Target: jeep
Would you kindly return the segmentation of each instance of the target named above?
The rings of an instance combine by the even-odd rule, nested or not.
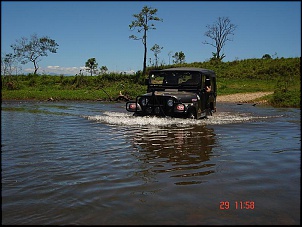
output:
[[[214,112],[216,112],[216,98],[217,94],[216,77],[215,72],[211,70],[200,68],[189,68],[182,67],[178,68],[173,68],[158,70],[151,70],[148,77],[145,82],[147,86],[147,93],[136,97],[136,100],[128,101],[126,104],[126,110],[134,113],[135,116],[150,116],[175,117],[197,119],[206,118]]]

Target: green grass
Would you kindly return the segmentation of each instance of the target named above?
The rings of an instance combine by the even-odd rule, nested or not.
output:
[[[276,81],[273,80],[269,81],[262,80],[258,79],[232,79],[222,78],[217,81],[217,94],[220,95],[225,95],[230,94],[241,93],[267,91],[274,91],[274,89]]]
[[[131,99],[146,92],[147,87],[141,83],[145,79],[138,71],[136,75],[118,74],[113,73],[94,76],[69,76],[33,75],[1,76],[1,86],[2,100],[47,100],[50,98],[57,100],[95,100],[110,101],[114,100],[118,97],[120,92],[124,95]],[[216,72],[217,78],[217,95],[223,95],[241,93],[265,91],[271,91],[275,93],[267,98],[269,104],[278,107],[300,107],[301,86],[300,75],[300,58],[281,58],[279,59],[251,59],[229,62],[199,62],[177,65],[164,66],[160,68],[181,67],[198,67],[211,69]],[[137,83],[137,78],[142,81]],[[147,72],[152,68],[147,68]]]
[[[116,99],[121,91],[123,95],[126,95],[131,98],[135,98],[139,94],[146,93],[146,86],[133,84],[135,85],[131,86],[129,85],[125,87],[117,83],[114,83],[103,88],[88,88],[66,89],[59,89],[54,87],[44,88],[27,87],[17,90],[2,89],[2,100],[47,100],[51,98],[58,100],[99,100],[108,101]]]

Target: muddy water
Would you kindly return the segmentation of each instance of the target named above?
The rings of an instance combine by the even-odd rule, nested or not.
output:
[[[300,110],[275,108],[248,104],[239,105],[228,103],[217,103],[218,113],[206,120],[135,117],[126,112],[124,103],[75,102],[2,102],[1,121],[2,144],[1,151],[2,179],[2,224],[32,224],[61,225],[76,224],[83,225],[122,224],[191,224],[214,225],[255,224],[300,224],[300,157],[301,153]]]

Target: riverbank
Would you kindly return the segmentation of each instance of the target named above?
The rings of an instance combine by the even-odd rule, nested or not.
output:
[[[218,95],[216,101],[218,102],[237,103],[263,103],[263,104],[267,103],[268,100],[264,97],[267,96],[271,95],[275,92],[250,92],[248,93],[239,93],[224,95]],[[40,100],[43,101],[58,101],[61,99],[55,99],[52,97],[47,98],[49,99]],[[124,101],[128,101],[127,100],[120,98],[118,98],[122,96],[120,96],[115,99],[110,101],[118,101],[120,102]],[[13,100],[38,100],[33,98],[34,99],[1,99],[4,100],[8,101]],[[93,101],[109,101],[109,100],[96,99]]]
[[[268,101],[265,99],[260,99],[266,96],[271,95],[274,93],[272,92],[254,92],[250,93],[240,93],[225,95],[217,96],[216,102],[221,102],[240,103],[249,103],[253,102],[258,103],[265,103]]]

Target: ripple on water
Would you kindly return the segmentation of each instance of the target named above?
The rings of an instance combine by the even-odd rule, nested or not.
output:
[[[124,104],[76,103],[65,103],[56,106],[52,103],[43,103],[42,111],[4,110],[2,114],[2,168],[2,224],[130,224],[231,224],[297,224],[300,220],[300,112],[281,109],[250,107],[250,105],[220,105],[221,110],[207,119],[197,120],[149,117],[135,117],[125,111]],[[249,210],[239,210],[234,207],[234,201],[254,201],[257,209]],[[220,201],[229,201],[233,206],[228,210],[219,210]],[[25,110],[38,108],[40,104],[31,103],[23,105]],[[56,112],[65,114],[50,114]]]

